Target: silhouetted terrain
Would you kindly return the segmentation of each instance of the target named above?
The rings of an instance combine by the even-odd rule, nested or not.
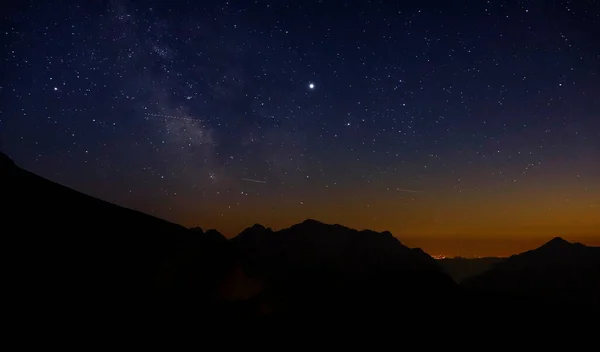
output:
[[[565,302],[586,305],[598,305],[600,301],[600,247],[589,247],[579,243],[572,243],[557,237],[536,249],[512,256],[479,275],[468,278],[462,283],[465,287],[486,292],[503,293],[521,297],[540,299],[553,303]]]
[[[35,175],[18,167],[5,155],[0,155],[3,213],[2,231],[9,262],[9,296],[26,301],[18,319],[34,315],[42,322],[60,316],[63,321],[100,323],[109,318],[113,324],[147,320],[157,322],[232,322],[237,319],[263,318],[278,321],[363,322],[402,318],[405,323],[423,322],[427,327],[432,316],[457,317],[473,320],[517,314],[526,310],[542,316],[548,306],[542,297],[590,305],[599,294],[599,249],[555,239],[537,249],[497,262],[488,270],[469,278],[459,285],[446,273],[456,269],[446,269],[422,250],[408,248],[388,232],[358,231],[339,225],[329,225],[311,219],[276,232],[257,224],[246,229],[235,238],[227,240],[215,230],[189,229],[85,195]],[[495,260],[490,259],[459,272],[475,274]],[[551,314],[569,313],[571,305],[557,311],[554,304]]]
[[[178,287],[195,286],[195,302],[210,304],[216,283],[230,267],[231,259],[228,255],[228,242],[224,237],[211,233],[193,232],[183,227],[157,218],[96,199],[40,177],[18,167],[3,153],[0,159],[3,212],[2,232],[10,265],[9,274],[14,283],[10,288],[15,295],[28,300],[26,308],[44,315],[58,313],[62,316],[101,313],[116,309],[125,315],[130,309],[133,315],[150,300],[155,302],[155,296]]]
[[[292,314],[308,314],[333,312],[337,315],[391,311],[411,301],[430,299],[428,307],[419,307],[420,310],[431,309],[449,298],[457,287],[448,275],[442,272],[441,268],[435,260],[419,249],[411,249],[403,245],[388,232],[358,231],[338,225],[327,225],[314,220],[307,220],[289,228],[274,232],[259,225],[246,229],[231,241],[251,272],[261,275],[268,285],[265,294],[278,298],[276,302],[270,302],[275,310]]]
[[[456,258],[449,258],[439,259],[438,261],[445,272],[449,274],[457,283],[459,283],[468,278],[482,273],[490,269],[495,264],[504,260],[506,258],[491,257],[473,258],[454,257]]]

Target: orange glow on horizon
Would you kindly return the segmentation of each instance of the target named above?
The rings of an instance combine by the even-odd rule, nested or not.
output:
[[[497,185],[473,181],[463,188],[449,186],[443,178],[436,183],[431,180],[422,181],[438,186],[428,189],[414,185],[398,188],[422,190],[417,193],[382,188],[377,182],[368,183],[359,188],[350,184],[325,187],[309,184],[298,188],[295,195],[284,198],[269,193],[270,184],[244,183],[250,194],[256,191],[256,196],[243,197],[238,203],[225,199],[219,202],[203,203],[194,196],[179,195],[176,203],[160,204],[167,209],[157,209],[157,214],[173,214],[166,219],[188,227],[199,226],[204,229],[215,228],[229,238],[256,223],[278,230],[310,218],[326,223],[343,225],[354,229],[388,230],[403,243],[411,247],[420,247],[431,255],[458,256],[507,256],[535,248],[556,236],[590,245],[600,245],[600,183],[590,179],[573,181],[573,176],[556,174],[549,176],[540,174],[529,179]],[[464,175],[460,181],[469,179]]]

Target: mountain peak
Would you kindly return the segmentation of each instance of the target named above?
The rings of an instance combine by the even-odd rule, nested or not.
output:
[[[381,234],[389,237],[393,237],[393,235],[390,231],[384,230],[386,231],[381,232]]]
[[[326,228],[328,228],[336,225],[327,224],[314,219],[307,219],[299,223],[293,225],[288,229],[303,229],[303,231],[311,231],[322,230]]]
[[[307,225],[323,225],[325,224],[321,222],[314,219],[306,219],[300,224]]]
[[[245,228],[242,232],[235,237],[235,239],[241,239],[245,238],[246,239],[251,238],[256,239],[258,235],[260,238],[266,234],[271,232],[271,230],[266,228],[263,225],[256,223],[250,227]]]
[[[219,241],[223,242],[224,241],[226,242],[227,240],[220,232],[215,229],[210,229],[203,233],[204,238],[206,238],[215,241]]]
[[[263,225],[256,223],[250,227],[252,228],[250,229],[257,230],[264,230],[266,229]]]
[[[554,237],[554,238],[543,245],[539,248],[560,248],[571,245],[572,243],[560,237]]]
[[[564,239],[560,237],[554,237],[553,239],[548,242],[564,243],[570,243]]]

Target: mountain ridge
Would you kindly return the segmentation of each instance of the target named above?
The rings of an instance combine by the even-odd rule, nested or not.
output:
[[[316,315],[326,319],[404,315],[417,318],[442,312],[454,315],[459,307],[471,305],[472,291],[479,300],[478,292],[487,287],[475,285],[477,278],[458,286],[436,260],[421,249],[406,246],[388,231],[357,230],[337,224],[327,224],[311,218],[277,231],[256,223],[227,241],[217,230],[191,229],[86,195],[22,169],[2,153],[0,157],[0,172],[6,187],[2,187],[3,221],[9,251],[10,273],[10,293],[31,302],[29,309],[44,312],[46,316],[105,316],[109,312],[135,315],[176,313],[179,319],[195,319],[197,315],[213,321],[264,316],[304,318]],[[555,238],[538,248],[509,258],[510,268],[542,257],[543,268],[554,268],[543,261],[553,259],[557,253],[569,253],[564,260],[554,260],[565,285],[589,285],[589,279],[595,272],[584,265],[568,265],[588,258],[589,247]],[[579,281],[570,280],[568,274],[581,269]],[[500,296],[489,303],[485,297],[482,303],[491,306],[506,298]],[[522,285],[539,282],[529,278],[516,283]],[[506,270],[513,277],[519,277],[519,270]],[[594,263],[597,252],[593,250],[589,260]],[[544,278],[544,270],[534,272]],[[513,305],[509,299],[504,307]]]
[[[512,256],[492,266],[489,270],[465,280],[464,286],[481,291],[495,291],[525,297],[534,297],[553,302],[586,302],[595,306],[600,304],[597,297],[600,297],[600,248],[567,241],[560,237],[556,237],[537,248]]]

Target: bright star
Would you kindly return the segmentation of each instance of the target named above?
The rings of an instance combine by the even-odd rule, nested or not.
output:
[[[315,87],[314,83],[309,83],[309,89],[314,89]]]

